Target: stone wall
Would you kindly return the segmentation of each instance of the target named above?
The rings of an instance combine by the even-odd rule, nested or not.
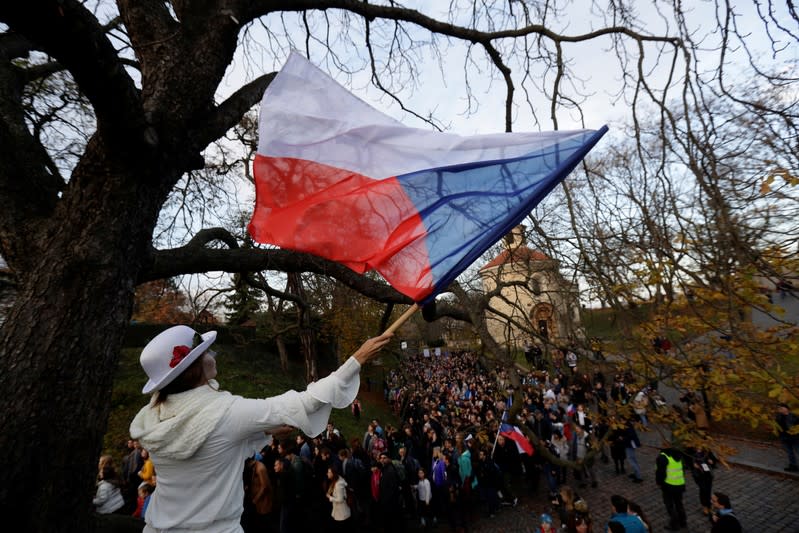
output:
[[[529,337],[521,329],[509,324],[505,316],[509,316],[521,324],[530,325],[538,331],[539,320],[545,321],[548,337],[554,343],[564,345],[575,339],[581,339],[584,335],[580,321],[578,299],[573,287],[566,282],[558,272],[558,263],[552,259],[547,261],[535,261],[528,264],[520,263],[503,264],[481,271],[484,290],[487,293],[496,289],[498,277],[505,283],[519,281],[520,285],[507,286],[502,289],[502,297],[493,297],[490,304],[499,314],[488,313],[486,317],[488,329],[494,339],[502,345],[509,345],[520,348]]]

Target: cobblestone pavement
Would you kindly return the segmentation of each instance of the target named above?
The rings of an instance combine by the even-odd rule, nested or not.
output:
[[[720,467],[715,470],[713,490],[727,493],[731,498],[734,510],[747,533],[799,533],[799,481],[795,477],[734,465],[729,468]],[[610,514],[610,495],[619,494],[641,505],[656,533],[664,532],[668,520],[659,489],[654,481],[655,461],[658,449],[646,446],[638,450],[638,460],[644,475],[644,482],[637,485],[624,475],[615,475],[612,464],[597,463],[595,470],[599,483],[597,488],[579,488],[570,476],[569,482],[588,503],[594,523],[594,533],[603,533]],[[487,519],[483,506],[477,510],[478,519],[472,523],[471,532],[533,532],[538,523],[537,516],[544,511],[558,517],[547,501],[545,484],[542,477],[538,495],[532,495],[525,487],[518,487],[519,504],[516,508],[505,507],[492,519]],[[688,517],[688,528],[682,532],[698,533],[710,531],[709,519],[702,514],[696,484],[687,476],[684,503]],[[448,531],[448,527],[440,525],[435,530]],[[555,517],[555,526],[559,525]]]

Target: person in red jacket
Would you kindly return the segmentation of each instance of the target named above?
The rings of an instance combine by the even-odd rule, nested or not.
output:
[[[145,505],[147,503],[150,496],[154,492],[155,487],[143,481],[138,488],[137,495],[137,503],[136,508],[132,515],[134,517],[144,519]]]

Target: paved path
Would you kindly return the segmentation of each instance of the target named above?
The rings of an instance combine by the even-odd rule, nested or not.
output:
[[[720,440],[737,451],[728,457],[728,461],[739,466],[754,468],[768,472],[785,475],[799,481],[799,473],[795,472],[787,473],[784,469],[788,463],[786,454],[778,442],[759,442],[741,438],[723,437]],[[796,531],[799,532],[799,526]]]
[[[715,470],[713,489],[726,493],[731,497],[734,509],[744,528],[748,533],[799,533],[799,478],[783,474],[781,466],[779,473],[733,464],[728,468],[720,467]],[[620,494],[640,504],[651,523],[655,533],[663,532],[668,520],[659,490],[654,481],[655,460],[658,452],[656,448],[644,445],[638,452],[638,459],[644,474],[644,483],[634,484],[625,475],[616,476],[612,464],[597,464],[595,470],[600,484],[596,489],[574,487],[588,503],[594,522],[594,533],[602,533],[610,513],[609,499],[612,494]],[[552,512],[550,504],[546,501],[545,494],[538,496],[520,490],[520,502],[516,508],[503,508],[494,519],[480,518],[471,530],[475,532],[531,532],[537,524],[536,516],[543,512]],[[693,533],[710,532],[709,520],[702,514],[696,485],[688,475],[684,503],[688,517],[688,528],[682,531]],[[544,491],[543,479],[538,491]]]
[[[759,442],[731,437],[722,437],[720,441],[736,449],[736,453],[727,457],[728,467],[720,466],[715,470],[713,490],[724,492],[731,497],[734,509],[747,533],[799,533],[799,474],[783,472],[787,463],[784,452],[778,443]],[[659,489],[654,481],[655,460],[662,441],[669,436],[662,428],[640,433],[643,446],[638,452],[638,460],[645,478],[644,483],[634,484],[624,475],[616,476],[612,464],[597,463],[594,469],[600,485],[596,488],[579,488],[570,476],[570,483],[588,503],[593,517],[595,533],[604,533],[605,525],[610,515],[609,499],[612,494],[620,494],[640,504],[652,524],[654,533],[664,532],[668,519]],[[490,520],[484,516],[485,511],[481,506],[470,532],[531,532],[538,523],[537,516],[544,512],[557,516],[546,496],[545,482],[542,475],[537,494],[532,494],[527,487],[518,487],[519,505],[515,508],[504,507],[494,519]],[[688,528],[682,532],[701,533],[710,531],[710,521],[702,514],[696,485],[688,473],[684,503],[688,517]],[[448,527],[438,526],[438,531],[449,531]]]
[[[731,436],[717,436],[713,438],[734,451],[725,459],[732,465],[760,470],[764,472],[783,475],[799,481],[799,472],[785,472],[784,469],[787,465],[787,456],[777,440],[771,441],[755,441],[748,439]],[[639,434],[643,444],[655,447],[660,446],[664,439],[669,440],[670,433],[662,427],[656,427],[651,431]],[[799,533],[799,526],[795,532]]]

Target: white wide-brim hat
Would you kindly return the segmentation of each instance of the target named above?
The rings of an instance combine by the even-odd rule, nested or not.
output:
[[[170,328],[162,332],[149,342],[143,350],[139,361],[149,379],[142,390],[144,395],[161,389],[170,383],[207,350],[215,340],[217,335],[216,331],[210,331],[200,335],[193,329],[184,325],[178,325]],[[175,350],[179,347],[189,348],[188,354],[179,361],[174,367],[170,366]]]

